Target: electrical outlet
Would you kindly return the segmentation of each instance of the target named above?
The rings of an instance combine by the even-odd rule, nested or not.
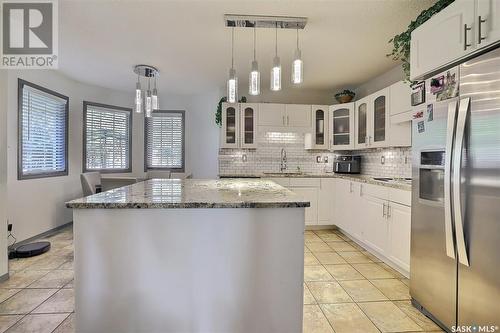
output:
[[[8,232],[11,232],[12,231],[12,227],[13,227],[11,223],[8,223]]]
[[[328,156],[324,156],[323,161],[325,162],[323,163],[328,163]]]
[[[322,161],[322,160],[321,156],[316,156],[316,163],[321,163]]]

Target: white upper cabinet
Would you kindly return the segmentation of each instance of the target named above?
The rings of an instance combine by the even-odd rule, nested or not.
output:
[[[220,144],[221,148],[239,148],[239,104],[222,103],[222,123],[220,137]]]
[[[336,149],[340,150],[345,149],[354,149],[354,135],[355,131],[354,126],[354,103],[346,103],[344,104],[340,104],[329,106],[329,113],[330,122],[329,131],[330,137],[329,139],[330,149]]]
[[[410,111],[412,110],[411,101],[410,97],[412,92],[409,83],[403,82],[404,81],[399,81],[389,86],[390,92],[390,115],[392,116],[406,112]]]
[[[499,38],[499,24],[498,0],[457,0],[451,4],[412,32],[411,37],[410,78],[414,80],[419,79],[443,66],[450,64],[471,53],[479,47],[483,47]],[[481,18],[481,31],[482,37],[487,37],[479,43],[479,15]],[[475,14],[476,8],[478,13],[477,18]]]
[[[362,149],[368,147],[368,110],[371,106],[370,101],[370,96],[368,96],[355,102],[355,148]]]
[[[259,105],[258,116],[258,123],[260,126],[279,127],[284,127],[286,123],[285,106],[284,104],[268,103],[262,103]]]
[[[329,112],[328,111],[329,107],[326,105],[312,105],[312,132],[313,148],[316,149],[329,149],[328,136],[328,116]]]
[[[500,0],[477,0],[477,46],[482,47],[486,46],[500,39]]]
[[[257,148],[257,119],[259,104],[242,103],[240,106],[240,148]]]
[[[311,128],[311,105],[295,104],[285,104],[286,118],[286,126],[291,127],[302,127]]]
[[[381,147],[386,146],[388,142],[389,116],[389,100],[390,92],[389,88],[385,88],[372,95],[371,96],[371,108],[369,108],[368,117],[369,130],[368,137],[368,143],[370,147]]]

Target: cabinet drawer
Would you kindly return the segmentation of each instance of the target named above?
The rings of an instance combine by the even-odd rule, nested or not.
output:
[[[389,192],[389,201],[390,201],[402,204],[402,205],[411,206],[411,191],[402,190],[398,189],[391,188]]]
[[[320,186],[320,182],[321,182],[320,178],[290,178],[290,186],[293,187],[312,187],[319,188]]]
[[[360,195],[363,196],[367,195],[369,196],[376,197],[382,199],[387,200],[389,196],[389,188],[384,186],[380,186],[371,184],[361,183],[360,186]]]
[[[285,177],[281,177],[279,178],[267,178],[265,179],[270,180],[280,185],[285,187],[289,187],[290,183],[289,181],[290,179]]]

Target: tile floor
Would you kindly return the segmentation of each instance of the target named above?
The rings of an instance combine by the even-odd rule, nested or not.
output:
[[[435,324],[411,306],[408,290],[408,279],[392,269],[338,231],[334,230],[321,230],[305,232],[304,283],[304,332],[311,333],[334,332],[338,333],[403,332],[427,332],[442,331]],[[10,279],[0,283],[0,332],[66,333],[74,332],[73,320],[74,306],[73,283],[73,241],[72,228],[68,227],[47,238],[53,244],[50,251],[38,257],[10,260]]]

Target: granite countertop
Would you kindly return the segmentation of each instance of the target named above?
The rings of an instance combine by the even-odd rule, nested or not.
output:
[[[230,178],[228,179],[237,178],[279,178],[283,177],[294,178],[338,178],[370,184],[384,186],[404,190],[411,191],[411,182],[396,179],[392,181],[384,181],[373,179],[380,177],[376,176],[355,174],[342,174],[330,172],[330,173],[315,174],[303,173],[288,173],[270,173],[224,174],[219,175],[220,178]]]
[[[66,203],[66,207],[79,209],[92,208],[278,208],[309,207],[311,203],[289,190],[271,181],[262,179],[225,179],[213,180],[191,179],[151,179],[131,185],[111,190],[75,200]]]

